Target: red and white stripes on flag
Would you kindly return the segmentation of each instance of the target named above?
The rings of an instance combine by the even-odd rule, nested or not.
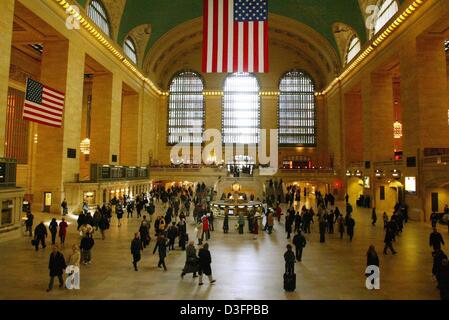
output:
[[[268,56],[268,21],[267,0],[204,0],[203,25],[203,64],[202,68],[204,73],[222,73],[245,72],[264,73],[269,71]],[[266,7],[256,7],[263,4]],[[262,19],[262,13],[258,11],[263,11],[264,16]],[[257,9],[257,16],[255,13]]]
[[[27,79],[25,103],[24,104],[23,119],[49,126],[58,127],[62,127],[64,110],[65,94],[56,90],[50,88],[38,82],[31,79]]]

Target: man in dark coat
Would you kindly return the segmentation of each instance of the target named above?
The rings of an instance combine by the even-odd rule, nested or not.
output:
[[[194,244],[194,240],[190,241],[186,249],[186,261],[185,265],[181,274],[181,278],[183,278],[186,274],[191,273],[193,273],[193,278],[196,278],[197,276],[198,267],[199,263],[199,258],[197,257],[196,250]]]
[[[352,241],[354,234],[355,220],[353,219],[351,214],[348,214],[347,225],[347,234],[349,235],[350,239],[350,241]]]
[[[167,233],[167,235],[169,239],[169,250],[175,250],[175,245],[174,247],[176,237],[178,236],[178,229],[176,226],[176,222],[172,222],[172,225],[168,228]]]
[[[438,277],[439,281],[439,285],[441,300],[449,300],[449,263],[447,258],[442,260],[442,264],[439,270],[439,274]]]
[[[166,270],[167,272],[167,268],[165,264],[165,259],[167,252],[167,241],[164,235],[162,234],[158,236],[158,237],[153,253],[154,255],[158,250],[159,258],[158,267],[161,268],[163,267],[165,272]]]
[[[437,230],[435,226],[433,229],[433,231],[430,235],[429,240],[429,245],[432,246],[434,251],[437,251],[442,248],[440,246],[445,244],[442,236]]]
[[[304,236],[302,234],[300,230],[298,230],[298,232],[293,238],[293,244],[295,245],[296,257],[297,261],[301,262],[303,249],[306,245],[306,240]]]
[[[387,254],[387,250],[390,249],[394,256],[396,253],[396,252],[393,247],[392,243],[395,237],[395,231],[393,227],[389,224],[390,225],[387,225],[385,237],[384,241],[385,245],[383,253],[386,255]]]
[[[32,229],[34,217],[32,213],[29,211],[26,216],[27,218],[26,223],[25,221],[26,231],[30,233],[29,234],[30,238],[32,235]]]
[[[52,253],[50,254],[49,265],[48,267],[50,272],[50,280],[48,288],[46,291],[48,292],[52,290],[53,288],[54,282],[54,278],[58,276],[59,283],[59,287],[62,288],[64,284],[63,277],[64,270],[66,269],[66,264],[65,259],[63,255],[59,250],[58,246],[57,245],[53,245],[52,249]]]
[[[42,248],[46,248],[45,239],[48,235],[47,230],[43,222],[39,222],[41,223],[37,225],[34,231],[34,240],[35,250],[38,251],[39,241],[42,245]]]
[[[86,220],[86,214],[85,216],[84,212],[81,212],[78,217],[77,222],[77,230],[79,230],[82,225],[85,224]]]
[[[287,250],[284,254],[285,266],[285,273],[288,274],[294,274],[294,270],[295,260],[296,259],[295,255],[292,250],[292,247],[289,243],[287,246]]]
[[[200,249],[198,254],[199,260],[199,286],[203,285],[203,274],[204,274],[208,277],[210,285],[216,282],[216,280],[212,278],[211,262],[211,255],[209,250],[208,249],[208,243],[204,243],[203,247]]]
[[[135,233],[135,236],[131,243],[131,253],[133,257],[133,264],[135,271],[138,271],[137,264],[141,259],[141,251],[143,251],[143,246],[142,242],[140,238],[140,234],[139,233]]]

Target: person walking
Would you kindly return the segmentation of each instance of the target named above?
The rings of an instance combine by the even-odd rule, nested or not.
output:
[[[377,221],[377,217],[376,210],[373,206],[371,218],[372,222],[372,226],[376,226],[375,225]]]
[[[206,237],[206,241],[208,241],[210,238],[210,230],[209,219],[208,215],[203,215],[201,219],[202,223],[203,231],[201,240],[203,241],[204,240],[204,236]]]
[[[388,225],[387,226],[386,232],[384,240],[385,246],[383,252],[386,256],[387,255],[387,251],[389,248],[393,255],[397,254],[396,253],[396,251],[394,249],[392,244],[395,238],[395,231],[393,227]]]
[[[69,259],[67,265],[69,266],[73,266],[80,267],[80,261],[81,257],[80,253],[79,248],[75,243],[72,247],[72,253],[69,257]]]
[[[292,250],[292,246],[289,244],[286,246],[287,250],[284,254],[285,266],[285,274],[291,275],[294,274],[294,267],[296,259],[294,252]]]
[[[239,215],[238,222],[238,226],[239,234],[243,234],[244,232],[244,226],[245,222],[243,213],[240,213]]]
[[[192,242],[191,240],[186,248],[186,262],[181,274],[181,278],[184,278],[185,275],[189,273],[193,273],[193,278],[196,278],[197,276],[199,262],[199,258],[197,257],[196,250],[194,243],[193,239]]]
[[[201,245],[203,240],[203,225],[201,221],[201,220],[197,223],[196,228],[196,234],[198,241],[198,245]]]
[[[34,219],[34,215],[29,211],[26,215],[27,220],[25,221],[26,231],[27,232],[29,232],[29,237],[32,237],[32,228]]]
[[[68,213],[68,206],[67,201],[64,197],[64,199],[61,204],[61,205],[63,216],[66,216]]]
[[[354,235],[355,220],[353,219],[351,214],[348,214],[347,225],[346,224],[347,230],[347,234],[349,235],[350,239],[351,243]]]
[[[140,239],[144,249],[150,242],[150,224],[145,215],[144,215],[139,229]]]
[[[335,217],[333,209],[332,211],[331,209],[330,213],[327,218],[328,228],[329,235],[330,234],[334,234],[334,217]]]
[[[273,229],[274,225],[274,217],[273,212],[274,211],[270,210],[267,218],[267,225],[268,233],[271,234],[272,234]]]
[[[50,223],[49,226],[49,228],[51,236],[52,245],[55,245],[56,241],[56,239],[58,228],[58,224],[55,218],[53,218]]]
[[[84,265],[91,264],[91,260],[92,254],[91,256],[91,251],[94,245],[94,240],[91,233],[87,233],[82,239],[80,245],[82,260],[82,261]]]
[[[343,234],[344,236],[345,230],[344,219],[342,215],[341,214],[338,218],[337,223],[338,227],[338,231],[340,235],[340,239],[343,239]]]
[[[100,217],[100,219],[98,223],[98,227],[99,227],[102,238],[102,240],[105,240],[105,232],[110,226],[109,220],[106,213],[102,213]]]
[[[34,242],[35,250],[38,251],[39,242],[40,243],[41,243],[43,249],[46,248],[45,238],[48,236],[47,230],[43,222],[40,222],[36,227],[34,231]]]
[[[176,223],[177,222],[173,221],[171,226],[168,228],[167,232],[167,236],[169,240],[169,250],[175,250],[175,245],[174,247],[176,237],[178,236],[178,228],[176,227]]]
[[[49,292],[53,289],[54,282],[54,278],[58,276],[59,284],[59,288],[63,288],[64,284],[63,277],[64,270],[66,269],[66,264],[64,256],[59,250],[57,244],[53,245],[51,255],[50,253],[49,263],[48,267],[50,272],[50,281],[48,287],[46,291]]]
[[[257,240],[258,235],[259,231],[259,226],[258,217],[256,216],[254,216],[253,232],[252,230],[252,232],[254,236],[253,235],[253,240]]]
[[[388,216],[386,212],[385,213],[384,211],[383,216],[384,230],[388,229],[387,228],[387,227],[389,220]]]
[[[64,247],[66,235],[67,233],[67,229],[68,225],[64,218],[64,216],[59,224],[59,236],[62,247],[63,245]]]
[[[131,252],[133,259],[132,263],[135,271],[138,271],[137,264],[141,259],[141,251],[143,251],[143,246],[142,241],[141,241],[139,232],[136,232],[134,238],[131,242]]]
[[[228,212],[225,212],[225,214],[223,222],[223,231],[226,235],[229,231],[229,217]]]
[[[319,219],[319,225],[320,239],[320,243],[324,243],[325,241],[325,236],[326,228],[327,224],[324,215],[321,215]]]
[[[434,252],[439,251],[437,250],[441,249],[441,245],[445,245],[442,235],[438,232],[436,226],[435,228],[434,226],[433,231],[430,235],[429,240],[429,246],[433,247]]]
[[[375,266],[379,267],[380,266],[379,262],[379,258],[375,249],[374,245],[370,245],[368,250],[367,253],[367,266]]]
[[[158,267],[160,268],[164,267],[164,271],[167,271],[167,266],[166,268],[165,260],[167,253],[167,241],[164,235],[161,233],[158,237],[153,253],[154,254],[155,254],[157,250],[159,255]]]
[[[439,270],[439,274],[438,277],[439,281],[438,286],[439,287],[441,300],[449,300],[449,263],[447,257],[446,258],[442,260],[441,266]]]
[[[211,256],[208,243],[204,243],[198,254],[199,262],[199,286],[203,285],[203,275],[207,276],[209,280],[209,283],[212,284],[216,282],[216,280],[212,278],[211,262],[212,264]]]
[[[291,237],[292,230],[294,221],[294,215],[290,214],[290,211],[289,211],[286,216],[285,228],[287,235],[287,239],[290,239]]]
[[[119,202],[116,206],[116,214],[118,221],[118,227],[121,227],[122,223],[121,225],[121,220],[123,217],[123,213],[124,213],[122,204]]]
[[[179,246],[183,251],[186,250],[186,244],[188,241],[187,227],[185,219],[185,217],[181,214],[180,216],[180,220],[177,225],[179,236]]]
[[[295,246],[295,252],[296,260],[299,262],[303,261],[302,260],[302,256],[303,250],[306,245],[306,240],[304,236],[302,235],[301,230],[298,230],[297,234],[293,237],[293,241],[292,241]]]

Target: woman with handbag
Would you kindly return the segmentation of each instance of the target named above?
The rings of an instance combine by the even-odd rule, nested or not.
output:
[[[197,278],[198,266],[198,259],[193,239],[192,241],[190,241],[186,249],[186,261],[185,265],[181,274],[181,278],[184,278],[185,275],[189,273],[193,273],[193,278]]]

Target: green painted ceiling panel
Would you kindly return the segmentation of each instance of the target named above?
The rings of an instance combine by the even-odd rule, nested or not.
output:
[[[269,11],[273,13],[295,19],[310,26],[319,32],[336,48],[336,43],[332,31],[332,25],[336,22],[342,22],[352,26],[359,34],[364,42],[366,38],[363,19],[361,13],[357,0],[269,0]],[[149,48],[164,34],[181,23],[202,16],[202,0],[128,0],[125,8],[125,12],[122,20],[118,39],[120,43],[124,41],[124,39],[130,30],[141,24],[150,23],[152,26],[152,36],[149,44]]]
[[[337,49],[337,45],[332,30],[332,25],[337,22],[345,23],[353,27],[361,38],[362,43],[367,41],[364,23],[358,0],[269,0],[269,11],[273,13],[291,18],[303,23],[311,27],[321,34]],[[152,35],[147,50],[161,37],[166,33],[178,25],[189,20],[202,16],[202,8],[203,0],[127,0],[118,36],[118,42],[122,43],[130,30],[142,24],[152,24]],[[76,0],[83,6],[86,4],[87,0]],[[401,4],[406,0],[398,0]]]

